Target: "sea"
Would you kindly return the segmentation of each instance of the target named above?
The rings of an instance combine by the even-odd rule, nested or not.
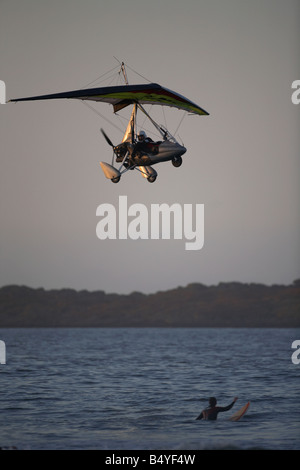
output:
[[[195,450],[300,450],[300,365],[291,356],[298,357],[292,343],[300,338],[300,329],[240,328],[0,328],[0,339],[5,343],[6,363],[0,365],[0,448],[24,450],[167,450],[173,454]],[[217,421],[195,420],[212,396],[216,397],[220,406],[226,406],[237,396],[238,400],[230,411],[219,414]],[[230,416],[249,401],[250,406],[246,414],[237,422],[229,421]]]

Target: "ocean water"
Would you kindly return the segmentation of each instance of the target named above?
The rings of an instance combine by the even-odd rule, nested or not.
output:
[[[163,328],[72,329],[38,328],[34,329],[0,329],[0,338],[6,344],[6,364],[0,365],[0,394],[1,406],[0,447],[16,447],[20,449],[89,449],[140,450],[232,449],[276,449],[289,450],[300,449],[300,395],[299,390],[300,366],[292,362],[292,342],[300,337],[300,330],[291,329]],[[231,411],[219,414],[217,421],[199,421],[195,419],[207,403],[209,396],[217,396],[219,406],[229,404],[235,396],[240,397]],[[227,419],[247,401],[251,402],[248,412],[239,422],[232,422]]]

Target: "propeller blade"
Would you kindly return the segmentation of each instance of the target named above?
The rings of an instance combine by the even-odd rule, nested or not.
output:
[[[102,128],[100,129],[104,137],[108,144],[112,147],[114,147],[113,143],[111,141]]]

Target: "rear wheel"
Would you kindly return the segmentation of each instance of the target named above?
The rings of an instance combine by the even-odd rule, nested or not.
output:
[[[110,180],[114,183],[118,183],[119,182],[121,177],[119,176],[113,178]]]

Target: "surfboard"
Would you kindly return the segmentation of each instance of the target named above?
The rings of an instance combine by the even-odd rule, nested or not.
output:
[[[237,421],[245,414],[248,409],[250,405],[250,402],[248,402],[241,408],[236,412],[228,419],[231,421]]]

